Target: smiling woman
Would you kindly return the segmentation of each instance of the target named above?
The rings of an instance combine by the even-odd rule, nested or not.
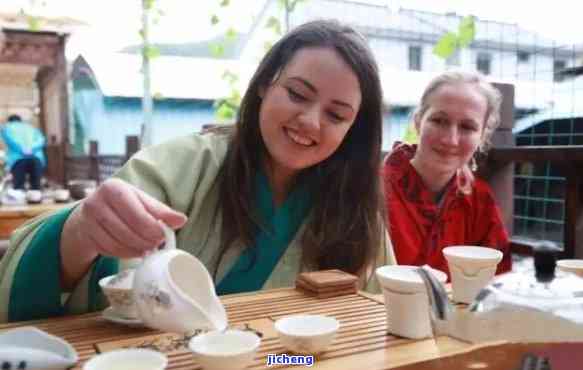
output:
[[[300,26],[283,37],[265,56],[254,75],[243,98],[236,125],[171,141],[139,152],[119,172],[76,206],[34,221],[15,232],[12,238],[13,247],[0,266],[0,320],[23,320],[67,313],[95,310],[103,307],[97,284],[100,278],[118,270],[120,260],[140,256],[159,245],[163,237],[158,219],[177,230],[177,247],[193,254],[211,271],[219,295],[292,285],[300,271],[336,268],[359,275],[362,288],[374,289],[373,267],[394,263],[394,256],[384,228],[381,185],[377,180],[380,160],[382,117],[382,97],[377,65],[363,37],[350,28],[333,21],[315,21]],[[72,290],[71,299],[64,307],[60,303],[61,292]]]
[[[478,73],[449,71],[442,74],[432,80],[423,93],[420,105],[414,116],[415,127],[419,135],[419,144],[411,146],[398,142],[385,160],[383,168],[389,224],[389,230],[399,264],[414,265],[428,264],[449,274],[447,263],[442,253],[443,248],[454,245],[468,245],[487,246],[501,250],[504,254],[503,260],[498,266],[498,272],[503,272],[511,269],[509,240],[491,190],[483,180],[473,178],[472,169],[475,165],[474,155],[479,150],[486,151],[492,132],[498,127],[501,94]]]

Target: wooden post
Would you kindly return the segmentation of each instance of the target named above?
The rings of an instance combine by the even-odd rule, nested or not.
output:
[[[581,182],[581,177],[578,172],[578,168],[575,166],[567,163],[560,166],[561,167],[566,178],[566,187],[564,207],[564,224],[563,229],[564,247],[562,255],[562,258],[582,258],[581,251],[577,251],[577,240],[581,241],[581,238],[577,238],[577,221],[581,208],[579,193]],[[575,257],[577,253],[579,256]]]
[[[495,196],[501,212],[504,223],[510,236],[513,236],[514,190],[514,162],[496,162],[488,160],[486,164],[486,168],[480,171],[491,187]],[[493,84],[501,93],[503,98],[501,106],[501,124],[493,134],[491,139],[493,148],[511,147],[515,146],[512,130],[514,123],[514,85],[508,84],[495,83]]]
[[[90,141],[90,145],[89,156],[90,160],[89,165],[89,178],[95,180],[99,185],[99,158],[98,141]]]
[[[139,137],[137,136],[126,136],[126,161],[133,155],[140,150],[140,144]]]

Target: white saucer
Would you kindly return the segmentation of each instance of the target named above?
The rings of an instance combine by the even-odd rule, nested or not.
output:
[[[123,317],[118,315],[112,307],[107,307],[102,313],[102,317],[106,320],[111,322],[128,326],[133,327],[143,327],[144,323],[139,319],[136,318],[134,319]]]

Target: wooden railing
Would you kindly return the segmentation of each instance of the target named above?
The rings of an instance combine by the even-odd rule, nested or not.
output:
[[[68,144],[52,144],[47,146],[48,167],[47,171],[47,175],[52,181],[63,185],[74,179],[85,180],[94,180],[98,183],[100,183],[109,177],[123,165],[133,154],[139,150],[139,141],[137,136],[128,136],[126,139],[126,153],[123,155],[100,155],[98,143],[95,141],[90,142],[90,149],[88,155],[73,155]]]
[[[558,168],[566,179],[565,210],[563,229],[563,251],[560,258],[583,258],[583,245],[578,246],[583,242],[583,229],[578,231],[577,224],[583,221],[582,215],[583,207],[580,196],[581,186],[583,182],[583,146],[516,146],[512,129],[514,125],[514,86],[507,84],[495,84],[503,96],[501,111],[502,123],[492,138],[493,147],[482,162],[480,166],[479,175],[487,180],[491,186],[499,204],[505,224],[510,234],[513,235],[514,199],[514,164],[522,162],[536,163],[549,162]],[[539,241],[522,238],[512,237],[511,247],[514,253],[527,254],[532,253],[532,247]]]
[[[583,242],[583,231],[577,229],[577,225],[581,219],[583,208],[580,194],[583,182],[583,146],[521,146],[519,147],[507,147],[493,148],[488,155],[488,166],[495,169],[503,167],[510,163],[521,162],[537,163],[548,162],[557,167],[566,179],[565,208],[563,231],[564,241],[564,247],[561,258],[583,258],[583,245],[579,245]],[[524,240],[515,239],[514,244],[516,251],[528,251],[531,243]]]

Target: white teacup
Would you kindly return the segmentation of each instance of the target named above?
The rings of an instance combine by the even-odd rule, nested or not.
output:
[[[42,192],[39,190],[28,190],[26,193],[26,198],[27,202],[32,203],[40,203],[42,200]]]
[[[60,202],[67,202],[70,198],[70,191],[66,189],[57,189],[55,190],[54,191],[54,197],[55,201]]]
[[[122,318],[134,319],[138,317],[138,314],[133,293],[133,282],[135,271],[134,269],[122,271],[118,274],[105,277],[99,281],[99,285],[106,296],[114,312],[114,314]]]
[[[186,333],[198,330],[224,330],[227,325],[227,318],[225,309],[216,294],[214,285],[211,277],[204,265],[195,257],[188,253],[175,248],[175,236],[173,230],[161,223],[166,237],[165,248],[148,255],[137,269],[134,278],[134,295],[140,319],[149,327],[169,332]]]
[[[248,331],[234,330],[228,330],[224,331],[214,331],[196,336],[189,341],[189,348],[193,353],[196,360],[204,370],[241,370],[247,367],[253,360],[261,342],[260,338],[255,334]]]
[[[471,303],[480,291],[491,281],[495,274],[498,263],[502,260],[503,256],[502,252],[493,248],[477,246],[451,246],[443,249],[443,253],[448,263],[448,267],[450,272],[453,292],[452,297],[454,301],[464,303]]]
[[[378,280],[382,288],[387,312],[387,326],[388,332],[399,336],[416,339],[425,338],[433,336],[430,314],[429,298],[427,294],[427,289],[420,275],[416,270],[421,266],[399,265],[388,265],[377,268],[375,272]],[[447,276],[444,272],[425,266],[423,267],[429,271],[442,283],[446,282]]]
[[[563,259],[557,261],[557,266],[560,270],[573,273],[581,277],[583,277],[583,259]]]
[[[122,349],[110,351],[95,356],[83,365],[83,370],[127,370],[131,369],[148,370],[164,370],[168,362],[166,355],[162,353],[153,350],[133,348],[134,349]]]
[[[277,320],[274,325],[279,337],[281,344],[287,349],[300,354],[317,354],[326,350],[333,341],[339,328],[339,322],[333,317],[322,315],[292,315]]]

